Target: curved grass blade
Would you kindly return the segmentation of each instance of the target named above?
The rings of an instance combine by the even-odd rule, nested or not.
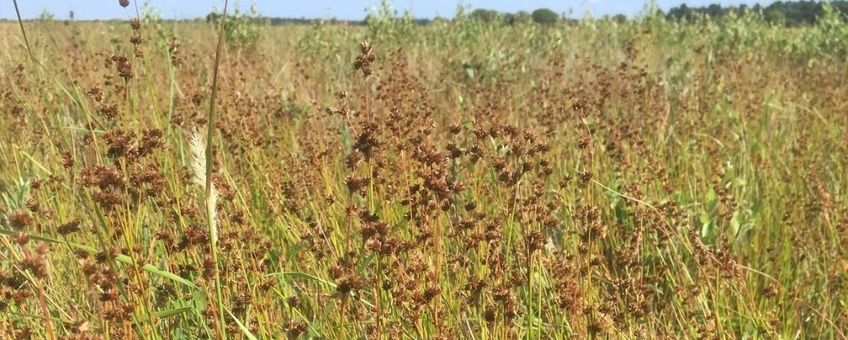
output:
[[[283,276],[281,277],[290,276],[297,277],[311,280],[316,281],[323,284],[328,286],[331,288],[336,288],[336,284],[313,275],[307,273],[299,272],[276,272],[274,273],[270,273],[265,275],[266,277],[275,276]]]
[[[224,308],[230,316],[236,323],[239,328],[246,337],[251,340],[257,340],[257,337],[254,335],[252,333],[228,308],[224,307]]]

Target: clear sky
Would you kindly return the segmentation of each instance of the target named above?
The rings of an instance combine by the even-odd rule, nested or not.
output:
[[[410,10],[415,17],[430,18],[437,16],[452,17],[458,5],[462,4],[474,8],[482,8],[513,12],[521,10],[530,11],[539,8],[549,8],[559,13],[565,13],[578,18],[588,13],[594,16],[618,14],[636,15],[642,11],[647,0],[482,0],[393,0],[394,8],[400,11]],[[254,4],[261,14],[271,17],[361,19],[366,15],[366,8],[374,8],[380,4],[379,0],[236,0],[244,10]],[[134,15],[133,5],[125,9],[120,7],[117,0],[19,0],[19,4],[23,18],[35,18],[46,9],[60,19],[66,19],[72,9],[77,19],[103,19],[116,18],[125,19]],[[148,3],[167,19],[203,17],[214,9],[222,8],[224,0],[141,0],[138,4]],[[657,4],[665,10],[685,2],[688,6],[703,6],[715,3],[726,5],[754,4],[758,2],[754,0],[656,0]],[[0,1],[0,18],[15,18],[14,8],[11,1]],[[772,0],[761,0],[761,4],[769,4]]]

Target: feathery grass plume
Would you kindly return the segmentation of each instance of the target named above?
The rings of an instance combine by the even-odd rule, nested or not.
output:
[[[189,144],[192,158],[191,161],[191,166],[193,174],[193,182],[205,190],[207,183],[207,174],[211,175],[211,171],[207,171],[207,167],[206,142],[203,138],[202,134],[196,131],[192,131],[189,136]],[[208,219],[210,236],[213,246],[217,244],[218,234],[217,221],[217,206],[218,192],[210,180],[208,194],[204,199],[206,218]]]

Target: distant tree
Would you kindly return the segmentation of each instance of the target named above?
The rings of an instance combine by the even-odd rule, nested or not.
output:
[[[774,24],[784,25],[787,19],[784,12],[777,9],[770,8],[764,11],[764,16],[767,21]]]
[[[40,14],[38,18],[39,21],[53,21],[55,18],[54,14],[46,9],[44,9]]]
[[[673,19],[678,20],[682,19],[689,20],[693,17],[693,11],[685,4],[670,9],[667,16]]]
[[[494,21],[498,18],[500,14],[495,10],[481,9],[475,9],[470,13],[469,18],[475,20],[479,20],[485,22],[490,22]]]
[[[560,16],[551,10],[546,8],[538,9],[532,12],[532,20],[539,24],[546,25],[550,25],[555,23],[559,20]]]
[[[210,23],[214,23],[217,22],[221,15],[221,14],[213,12],[211,13],[209,13],[206,17],[206,21]]]
[[[532,22],[533,19],[529,13],[525,11],[521,11],[514,13],[508,13],[504,15],[505,22],[510,25],[524,24]]]
[[[714,17],[719,17],[723,15],[724,13],[722,6],[721,6],[717,4],[712,4],[707,7],[706,11],[709,16]]]
[[[614,16],[613,15],[612,20],[618,23],[626,23],[628,20],[627,16],[623,14],[618,14]]]

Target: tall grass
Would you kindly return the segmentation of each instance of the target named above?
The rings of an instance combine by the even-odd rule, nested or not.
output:
[[[552,25],[485,23],[463,17],[419,27],[410,20],[379,19],[362,28],[323,23],[315,26],[269,26],[243,19],[260,38],[251,44],[227,43],[224,23],[149,21],[0,23],[0,236],[0,333],[2,338],[467,338],[471,339],[660,338],[844,338],[848,321],[845,307],[848,224],[845,190],[848,159],[844,49],[833,40],[843,35],[837,15],[814,27],[778,27],[750,14],[716,21],[670,22],[654,15],[624,23],[600,19]]]
[[[212,182],[214,147],[213,139],[215,130],[216,96],[218,89],[218,75],[224,38],[224,28],[226,24],[228,0],[225,0],[215,53],[209,108],[207,118],[206,145],[195,135],[192,139],[191,144],[195,163],[200,161],[198,152],[201,146],[205,146],[205,152],[202,159],[205,163],[202,180],[204,186],[206,217],[209,232],[210,246],[213,260],[215,264],[215,286],[218,323],[218,338],[226,338],[225,318],[224,311],[225,307],[222,292],[220,274],[221,264],[219,259],[218,250],[217,201],[218,194]],[[193,167],[195,171],[195,176],[201,175],[196,163]],[[201,182],[198,177],[198,184]]]

